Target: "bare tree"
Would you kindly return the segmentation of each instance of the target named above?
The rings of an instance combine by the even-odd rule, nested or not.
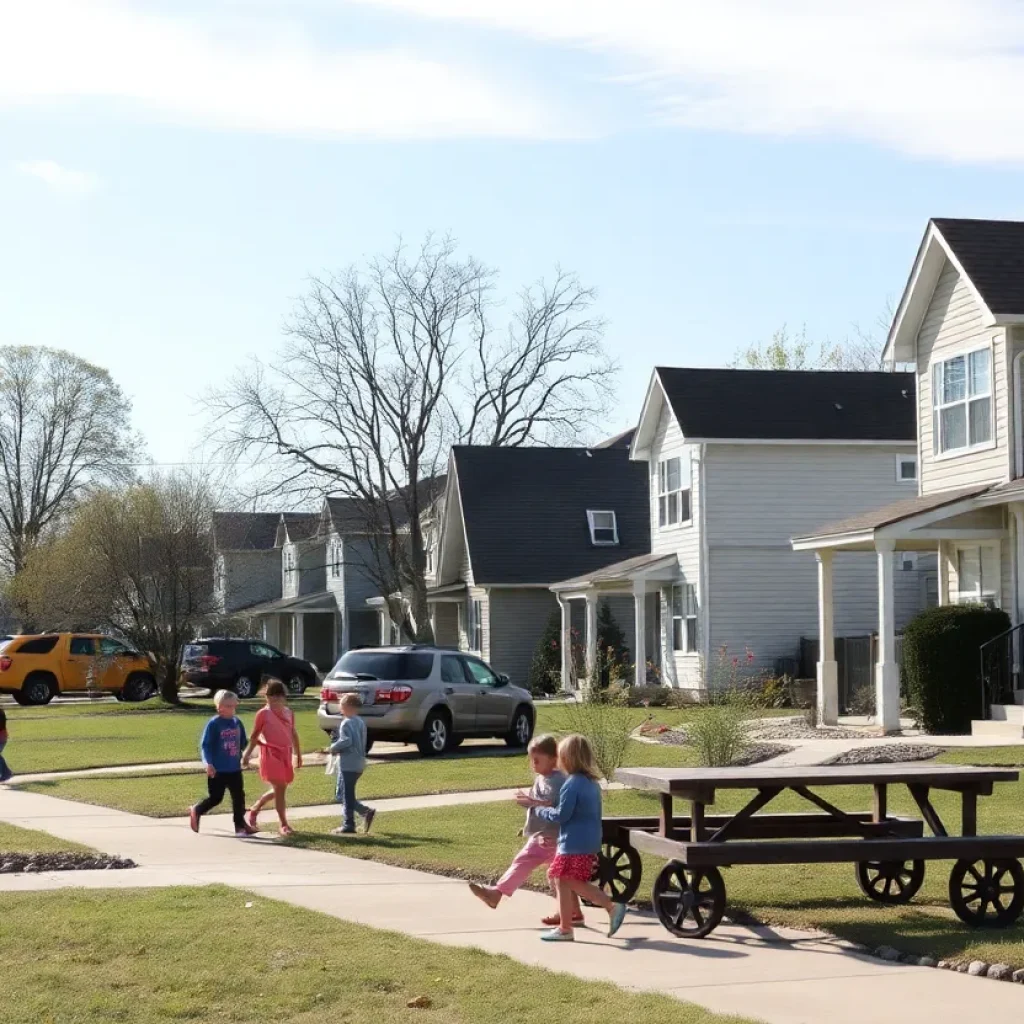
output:
[[[258,362],[236,376],[226,393],[212,396],[219,442],[230,458],[256,454],[269,468],[260,493],[307,500],[326,494],[343,495],[352,502],[373,542],[365,570],[389,601],[391,613],[409,635],[429,639],[422,518],[438,495],[448,451],[453,443],[508,445],[569,442],[594,429],[609,406],[616,367],[603,350],[604,321],[591,314],[595,296],[572,274],[559,270],[552,281],[521,290],[510,314],[496,296],[498,274],[473,258],[460,259],[454,240],[429,237],[411,257],[400,243],[392,252],[336,275],[314,279],[288,325],[289,342],[270,366]]]
[[[181,645],[193,639],[213,609],[210,538],[210,496],[202,480],[175,474],[125,488],[98,490],[77,506],[63,531],[36,547],[12,585],[16,598],[48,629],[97,629],[117,634],[151,656],[155,664],[161,693],[167,701],[178,701],[177,663]]]
[[[61,523],[88,486],[129,479],[131,460],[139,446],[129,427],[130,404],[106,371],[70,353],[55,349],[7,346],[0,348],[0,562],[9,573],[20,572],[30,551],[48,531]]]

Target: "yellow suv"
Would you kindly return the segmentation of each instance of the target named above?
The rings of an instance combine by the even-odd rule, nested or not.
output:
[[[154,695],[158,687],[150,659],[115,639],[98,634],[48,633],[16,636],[0,645],[0,693],[11,694],[16,702],[23,705],[43,705],[49,703],[55,696],[107,692],[124,701],[143,701]]]

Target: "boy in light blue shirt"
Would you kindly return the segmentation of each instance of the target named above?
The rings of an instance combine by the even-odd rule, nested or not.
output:
[[[356,786],[366,766],[367,726],[358,713],[362,703],[356,693],[347,693],[342,696],[340,703],[342,718],[336,738],[329,748],[330,753],[336,757],[337,782],[336,787],[336,800],[342,803],[343,824],[331,832],[334,834],[355,834],[355,814],[363,818],[364,832],[369,833],[376,811],[356,800]]]

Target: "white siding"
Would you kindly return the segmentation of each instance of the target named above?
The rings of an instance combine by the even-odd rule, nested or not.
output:
[[[982,313],[965,282],[948,262],[938,281],[918,336],[917,345],[919,428],[921,451],[921,494],[1001,481],[1008,477],[1009,466],[1008,393],[1005,338],[1002,329],[985,328]],[[995,446],[991,449],[950,457],[936,458],[933,441],[931,367],[934,362],[991,343],[992,349]]]

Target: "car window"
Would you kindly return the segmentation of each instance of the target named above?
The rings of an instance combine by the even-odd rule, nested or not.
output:
[[[55,635],[46,635],[27,640],[21,643],[17,650],[17,653],[30,654],[43,654],[50,653],[56,645],[58,637]]]
[[[125,645],[111,638],[105,637],[100,639],[99,645],[101,654],[105,656],[114,656],[131,653],[130,649]]]
[[[270,660],[275,659],[282,656],[275,650],[267,645],[256,643],[250,644],[250,650],[253,655],[257,657]]]
[[[465,658],[464,661],[468,668],[471,675],[474,680],[482,685],[493,686],[497,684],[497,676],[482,662],[473,658]]]
[[[465,673],[461,659],[454,656],[443,656],[441,659],[441,681],[447,683],[466,683],[468,679]]]
[[[93,656],[95,653],[95,643],[93,638],[89,637],[72,637],[70,643],[70,654],[78,656]]]
[[[429,652],[360,651],[348,651],[335,665],[331,674],[367,675],[379,680],[426,680],[433,670],[434,654]]]

